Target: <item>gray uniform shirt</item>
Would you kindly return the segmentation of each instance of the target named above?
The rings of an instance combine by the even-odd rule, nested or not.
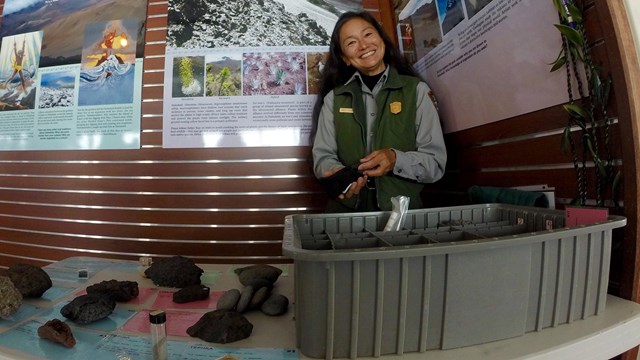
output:
[[[446,150],[437,110],[429,96],[430,89],[426,83],[420,81],[417,86],[415,127],[417,132],[416,139],[417,150],[405,152],[394,149],[396,156],[396,162],[392,173],[396,175],[423,183],[431,183],[440,179],[444,174],[447,157]],[[334,94],[332,90],[325,96],[323,106],[320,112],[312,153],[314,161],[314,172],[317,178],[322,177],[325,171],[333,168],[345,166],[338,160],[334,120]],[[363,98],[367,113],[367,143],[368,151],[372,152],[372,145],[375,134],[373,128],[377,109],[375,97],[387,80],[389,66],[372,91],[366,85],[362,84]],[[357,71],[348,82],[357,81],[360,75]]]

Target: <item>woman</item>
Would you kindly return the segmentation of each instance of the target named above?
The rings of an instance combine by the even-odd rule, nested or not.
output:
[[[313,148],[314,171],[317,178],[329,177],[346,166],[354,166],[363,174],[335,199],[331,199],[327,207],[327,212],[369,211],[392,210],[391,198],[402,195],[410,198],[410,208],[422,208],[420,194],[424,183],[435,182],[443,176],[446,162],[446,151],[437,111],[426,83],[421,80],[407,60],[402,57],[374,18],[366,12],[346,12],[339,18],[331,37],[329,56],[324,68],[321,90],[314,112],[314,119],[317,123]]]

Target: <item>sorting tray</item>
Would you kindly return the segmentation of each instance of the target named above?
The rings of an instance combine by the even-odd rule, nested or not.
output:
[[[294,260],[296,301],[295,305],[297,346],[304,355],[316,358],[352,358],[463,347],[517,336],[596,315],[604,309],[608,282],[612,229],[625,226],[626,218],[612,215],[605,222],[565,229],[563,211],[498,204],[481,204],[468,206],[414,210],[408,211],[401,231],[383,231],[391,212],[303,215],[290,215],[285,218],[283,253]]]

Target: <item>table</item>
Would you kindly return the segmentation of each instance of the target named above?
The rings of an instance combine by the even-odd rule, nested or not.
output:
[[[83,350],[91,350],[92,360],[113,359],[151,359],[146,347],[148,334],[130,330],[130,321],[152,307],[160,297],[176,289],[156,288],[150,280],[140,276],[137,262],[110,260],[86,257],[75,257],[44,267],[54,281],[54,287],[44,295],[44,299],[26,301],[24,307],[29,308],[35,307],[41,310],[18,321],[0,321],[0,360],[10,359],[31,360],[50,358],[70,359],[81,358]],[[418,359],[442,360],[463,359],[589,359],[598,360],[610,358],[640,344],[640,305],[614,296],[608,295],[604,313],[582,320],[510,339],[450,350],[432,350],[425,353],[412,353],[382,356],[382,360],[399,359],[411,360]],[[295,329],[293,289],[293,264],[282,264],[283,273],[273,290],[286,296],[292,301],[288,313],[278,317],[271,317],[255,311],[244,314],[254,326],[251,336],[244,340],[224,345],[207,343],[199,339],[179,336],[169,336],[171,352],[172,345],[183,348],[180,358],[185,360],[196,359],[203,354],[208,354],[208,359],[216,359],[219,353],[234,352],[240,358],[242,351],[263,359],[309,359],[295,350]],[[48,341],[37,339],[37,335],[25,333],[30,328],[24,324],[43,322],[54,317],[65,320],[56,310],[73,298],[88,285],[110,279],[137,281],[141,290],[148,298],[135,304],[119,303],[108,325],[102,328],[81,329],[71,324],[78,343],[71,351]],[[201,281],[211,287],[213,295],[232,288],[241,288],[233,269],[243,265],[199,264],[205,271]],[[90,277],[86,280],[77,278],[80,268],[88,269]],[[120,353],[125,346],[136,356],[124,357]],[[214,308],[188,309],[198,315]],[[97,347],[99,351],[93,351],[92,347]]]

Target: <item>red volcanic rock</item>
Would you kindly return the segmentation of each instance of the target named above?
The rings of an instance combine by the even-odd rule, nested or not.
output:
[[[45,324],[38,328],[37,332],[39,337],[45,339],[49,340],[53,342],[59,343],[68,348],[72,348],[76,343],[76,341],[74,337],[70,327],[64,322],[58,319],[54,319],[46,322]]]

